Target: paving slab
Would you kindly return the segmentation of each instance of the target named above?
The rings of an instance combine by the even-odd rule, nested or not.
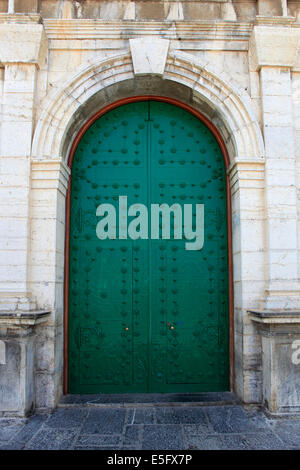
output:
[[[206,407],[205,410],[208,416],[209,421],[213,427],[214,431],[217,433],[230,433],[249,432],[253,432],[257,431],[257,427],[254,421],[252,421],[245,411],[241,406],[228,406],[226,407],[216,406],[214,407]]]
[[[286,450],[288,449],[281,439],[280,439],[273,433],[265,430],[265,432],[261,431],[255,434],[248,435],[244,436],[245,441],[251,450]]]
[[[143,425],[128,425],[127,427],[126,425],[123,441],[123,447],[126,446],[136,446],[136,448],[139,448],[141,443],[143,429]]]
[[[187,447],[184,445],[183,434],[182,429],[180,425],[145,425],[143,430],[142,445],[142,449],[149,450],[159,450],[164,449],[171,450],[184,449]]]
[[[98,406],[77,403],[75,407],[61,406],[52,413],[38,414],[27,419],[0,418],[0,450],[61,450],[65,449],[112,450],[221,450],[277,450],[300,449],[300,417],[270,417],[259,409],[251,409],[236,404],[223,406],[216,402],[214,406],[190,404],[182,402],[180,406],[156,403],[135,406],[131,403],[127,405],[119,406],[112,404]]]
[[[83,424],[82,433],[91,434],[97,433],[102,434],[121,434],[124,426],[125,425],[126,411],[125,409],[115,408],[110,408],[106,409],[100,408],[94,408],[89,411],[88,416]]]
[[[224,441],[223,443],[222,437],[217,435],[201,434],[202,435],[198,435],[190,436],[187,441],[187,449],[192,450],[224,450],[225,448]]]
[[[88,409],[81,409],[75,408],[77,409],[57,409],[56,412],[51,415],[46,421],[46,425],[49,427],[59,429],[66,429],[68,428],[73,429],[82,426],[84,418],[88,415]]]
[[[25,446],[25,449],[34,450],[66,450],[72,448],[76,435],[76,431],[70,430],[71,429],[66,430],[54,429],[43,426],[42,427]]]
[[[131,416],[132,418],[131,424],[153,424],[157,423],[156,410],[156,408],[137,408],[139,409],[135,409]]]
[[[76,442],[76,446],[91,448],[89,447],[95,447],[112,446],[117,448],[120,446],[120,442],[121,436],[119,435],[111,435],[89,434],[83,434],[78,436],[78,438]]]
[[[159,407],[156,412],[157,420],[157,424],[196,424],[200,423],[207,422],[207,420],[203,410],[201,407],[191,407],[169,408]]]
[[[23,429],[26,424],[27,423],[23,420],[13,419],[0,419],[0,443],[3,444],[4,442],[9,441],[15,436]]]
[[[272,429],[276,434],[283,442],[287,446],[293,448],[300,449],[300,419],[293,420],[280,420],[273,425]]]

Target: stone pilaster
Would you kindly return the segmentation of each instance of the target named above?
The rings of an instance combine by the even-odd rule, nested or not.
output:
[[[235,373],[235,390],[245,403],[261,402],[260,341],[259,337],[246,313],[250,305],[254,308],[261,308],[263,303],[265,288],[265,251],[264,228],[265,221],[264,206],[264,161],[244,160],[235,161],[229,169],[230,178],[232,209],[232,239],[234,279],[234,309]]]
[[[32,295],[39,305],[47,306],[52,310],[52,314],[46,326],[41,329],[37,342],[36,382],[37,386],[36,404],[37,408],[49,408],[55,406],[62,392],[63,348],[63,318],[64,284],[64,254],[65,232],[65,207],[66,195],[70,171],[69,167],[61,160],[32,159],[31,166],[31,204],[30,208],[31,218],[31,261],[29,267],[29,284]]]
[[[34,120],[37,79],[39,68],[44,65],[47,58],[47,43],[42,24],[38,24],[39,19],[34,17],[31,23],[29,18],[26,19],[27,23],[20,23],[23,15],[8,15],[9,24],[4,22],[0,26],[0,62],[4,70],[2,105],[1,145],[0,149],[1,161],[0,234],[0,276],[1,280],[0,291],[0,310],[31,309],[35,307],[30,300],[30,294],[28,290],[28,255],[30,251],[30,217],[29,210],[30,188],[30,157]]]
[[[265,144],[266,161],[265,176],[266,247],[267,252],[266,275],[267,279],[265,308],[296,308],[300,307],[299,282],[299,271],[297,237],[296,165],[293,120],[293,111],[291,87],[291,70],[295,64],[296,55],[297,35],[291,26],[293,18],[274,19],[258,18],[250,40],[250,68],[259,74],[261,93],[262,121]]]

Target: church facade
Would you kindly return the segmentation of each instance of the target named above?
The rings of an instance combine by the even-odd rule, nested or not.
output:
[[[264,406],[272,414],[300,413],[300,2],[295,0],[58,0],[0,0],[0,416],[25,416],[37,410],[55,408],[63,394],[234,392],[244,403]]]

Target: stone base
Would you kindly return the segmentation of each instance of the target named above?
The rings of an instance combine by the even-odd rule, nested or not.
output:
[[[0,416],[16,416],[25,417],[32,413],[35,407],[35,342],[36,337],[35,330],[37,325],[46,321],[51,312],[47,311],[20,311],[16,312],[0,312]]]

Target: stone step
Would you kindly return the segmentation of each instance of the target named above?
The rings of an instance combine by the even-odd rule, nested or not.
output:
[[[213,406],[234,405],[241,404],[241,402],[235,394],[231,392],[210,392],[208,393],[176,394],[145,393],[135,394],[93,394],[87,395],[67,394],[62,397],[58,406],[61,407],[94,406],[98,407],[117,406],[139,407],[148,406]]]

